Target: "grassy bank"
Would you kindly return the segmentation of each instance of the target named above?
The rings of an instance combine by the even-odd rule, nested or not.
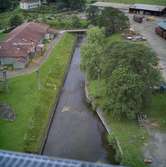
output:
[[[142,152],[143,146],[147,138],[147,134],[145,130],[136,123],[138,122],[122,119],[124,120],[116,120],[111,117],[111,114],[106,112],[104,115],[105,115],[106,122],[108,122],[108,124],[112,130],[112,135],[108,138],[114,137],[118,140],[122,149],[123,153],[121,164],[129,166],[134,167],[144,167],[146,166],[143,161],[143,157]],[[104,79],[99,81],[90,81],[89,84],[89,89],[90,95],[94,97],[95,103],[96,105],[101,107],[101,108],[106,104],[109,99],[107,99],[106,92],[105,88],[106,88]]]
[[[166,1],[164,0],[100,0],[102,1],[109,2],[120,3],[129,4],[138,3],[151,4],[166,5]]]
[[[4,121],[0,120],[0,148],[5,149],[18,151],[22,151],[37,152],[40,146],[43,135],[48,123],[48,119],[52,108],[54,104],[63,80],[65,72],[66,71],[76,38],[75,36],[69,34],[65,34],[61,41],[56,45],[46,63],[41,66],[40,70],[40,74],[41,90],[38,89],[38,84],[37,80],[36,73],[15,78],[9,80],[9,92],[7,93],[0,94],[0,101],[8,104],[12,107],[16,114],[16,120],[13,122]]]

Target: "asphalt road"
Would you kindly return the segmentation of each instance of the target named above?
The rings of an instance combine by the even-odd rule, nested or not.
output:
[[[73,159],[89,161],[94,161],[92,162],[107,160],[107,152],[103,146],[102,135],[106,132],[99,120],[94,114],[87,106],[85,101],[84,88],[84,76],[82,72],[81,74],[80,67],[80,48],[81,47],[77,46],[72,61],[67,78],[65,82],[61,96],[55,114],[48,137],[43,154],[45,155],[57,157]]]

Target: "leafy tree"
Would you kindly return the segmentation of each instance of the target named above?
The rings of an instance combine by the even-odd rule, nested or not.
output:
[[[88,78],[93,79],[97,79],[100,75],[101,77],[101,70],[103,60],[104,48],[105,35],[104,34],[104,29],[101,29],[97,27],[93,27],[95,28],[91,28],[87,33],[87,42],[82,46],[81,51],[81,55],[82,55],[81,59],[82,64],[81,62],[82,69],[84,69],[87,73]]]
[[[91,24],[96,25],[98,24],[98,20],[99,12],[100,12],[97,6],[90,6],[89,9],[88,7],[86,11],[88,19],[91,21]]]
[[[107,87],[109,101],[106,108],[112,110],[113,114],[118,116],[121,115],[126,116],[129,118],[135,118],[136,114],[141,111],[141,109],[147,105],[151,97],[152,88],[159,83],[160,79],[160,74],[156,67],[157,63],[157,59],[154,53],[147,47],[141,44],[136,44],[125,42],[119,42],[112,44],[108,44],[105,50],[104,58],[104,62],[102,68],[102,78],[106,79],[108,84]]]
[[[15,8],[17,6],[18,2],[18,0],[0,0],[0,12],[2,12],[6,10],[11,8]]]
[[[23,18],[19,15],[15,15],[11,17],[9,21],[10,26],[14,28],[15,27],[16,27],[21,24],[23,23]]]
[[[141,44],[137,44],[129,42],[109,42],[109,38],[106,38],[104,29],[102,29],[95,27],[89,30],[87,34],[87,38],[86,42],[81,49],[81,66],[83,70],[87,73],[88,79],[93,80],[101,79],[101,80],[106,82],[106,99],[103,105],[106,110],[112,111],[113,115],[118,117],[123,116],[130,118],[136,118],[136,115],[148,104],[150,97],[151,99],[152,88],[158,84],[160,80],[160,74],[156,67],[157,65],[157,59],[154,53],[148,47]]]
[[[74,10],[78,9],[82,9],[81,10],[85,8],[85,6],[86,0],[56,0],[56,2],[59,7],[58,6],[59,10],[61,8],[69,8]]]
[[[137,74],[141,76],[142,80],[146,83],[148,89],[149,88],[150,88],[157,84],[160,79],[160,75],[158,70],[156,68],[157,63],[157,59],[154,53],[146,46],[141,44],[137,44],[126,42],[115,42],[117,43],[107,45],[107,49],[105,49],[105,55],[104,53],[105,58],[105,62],[103,66],[103,76],[106,78],[110,77],[111,74],[114,69],[122,65],[127,67],[132,71]]]
[[[106,31],[107,34],[111,34],[117,32],[119,32],[123,30],[129,26],[129,22],[128,17],[124,15],[125,14],[117,9],[110,7],[105,8],[102,10],[97,7],[93,6],[91,6],[87,11],[87,15],[91,22],[93,24],[100,27],[104,27]]]
[[[5,11],[5,10],[10,8],[11,6],[11,1],[9,0],[0,0],[0,11]]]
[[[132,71],[126,67],[118,67],[113,71],[111,77],[107,80],[109,80],[107,87],[107,93],[110,100],[109,100],[108,104],[107,109],[111,110],[113,116],[119,117],[124,116],[128,118],[136,118],[136,115],[142,110],[143,104],[143,100],[142,95],[144,94],[145,88],[145,83],[142,81],[140,76]]]
[[[71,20],[72,24],[72,27],[76,28],[80,28],[81,26],[80,19],[76,16],[72,16]]]

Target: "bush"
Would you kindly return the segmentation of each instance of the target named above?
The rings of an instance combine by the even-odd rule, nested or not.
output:
[[[15,15],[11,17],[9,21],[9,25],[12,27],[16,27],[23,23],[23,19],[22,16],[18,15]]]

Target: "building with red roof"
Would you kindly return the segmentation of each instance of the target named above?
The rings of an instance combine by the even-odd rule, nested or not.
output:
[[[38,47],[40,47],[44,39],[47,38],[51,37],[51,34],[52,36],[54,32],[50,29],[48,25],[42,24],[41,23],[29,22],[30,23],[25,23],[19,26],[9,33],[5,41],[0,43],[0,64],[2,65],[11,66],[15,69],[25,68],[28,64],[31,59],[35,56],[38,49]]]

